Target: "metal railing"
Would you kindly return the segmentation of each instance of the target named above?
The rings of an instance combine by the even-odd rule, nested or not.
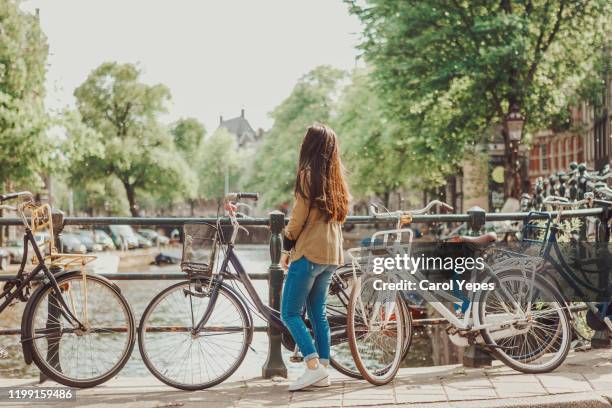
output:
[[[247,227],[268,227],[270,231],[269,245],[271,262],[267,272],[249,275],[254,279],[267,279],[269,287],[268,305],[279,310],[284,274],[280,264],[282,241],[281,233],[287,221],[283,213],[274,210],[268,217],[240,219],[241,225]],[[62,223],[55,228],[59,234],[64,226],[126,225],[141,226],[179,226],[196,221],[215,222],[217,218],[199,218],[189,217],[185,218],[125,217],[62,217]],[[487,213],[476,206],[465,214],[447,214],[413,215],[411,223],[443,223],[466,222],[474,232],[481,230],[486,221],[522,221],[529,213],[524,212],[504,213]],[[269,378],[275,375],[287,377],[287,369],[282,358],[281,349],[281,333],[272,326],[257,326],[255,331],[266,331],[269,339],[269,346],[267,359],[262,369],[262,377]],[[185,275],[177,273],[169,274],[138,273],[101,274],[111,280],[178,280],[185,279]],[[397,222],[397,217],[350,216],[346,221],[345,225],[376,225],[393,224]],[[594,216],[603,216],[608,210],[601,208],[562,211],[562,219]],[[490,356],[482,352],[478,347],[470,346],[463,355],[474,360],[474,364],[490,362]],[[21,220],[14,218],[0,218],[0,226],[22,226]],[[421,325],[445,323],[440,319],[422,319]],[[20,329],[0,330],[0,334],[13,335],[20,334]],[[530,219],[546,219],[545,215],[533,214]],[[7,275],[0,275],[0,282],[15,277]],[[229,224],[229,218],[221,218],[221,224]],[[549,213],[556,217],[558,212],[554,211]]]

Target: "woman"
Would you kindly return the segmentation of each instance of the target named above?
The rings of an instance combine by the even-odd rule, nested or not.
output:
[[[348,210],[349,194],[340,157],[337,138],[333,130],[324,125],[316,124],[308,129],[302,142],[294,191],[295,201],[289,222],[284,232],[283,251],[280,264],[288,271],[283,290],[281,309],[281,316],[304,357],[306,368],[304,374],[289,386],[289,391],[295,391],[311,386],[330,386],[327,368],[330,356],[330,330],[326,315],[325,305],[332,274],[338,265],[343,263],[342,233],[341,226],[347,215]],[[302,312],[305,307],[314,331],[314,342],[302,318]]]

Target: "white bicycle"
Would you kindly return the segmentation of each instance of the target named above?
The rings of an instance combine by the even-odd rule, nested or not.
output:
[[[414,211],[378,212],[372,211],[376,217],[398,217],[397,229],[376,232],[363,247],[350,249],[355,279],[348,308],[347,320],[349,343],[355,363],[362,376],[372,384],[383,385],[394,379],[406,352],[402,344],[410,344],[406,339],[412,336],[411,317],[407,307],[409,293],[416,294],[428,302],[449,324],[447,331],[452,342],[460,347],[479,343],[512,369],[527,373],[550,372],[563,362],[570,348],[571,330],[568,309],[560,293],[547,281],[535,273],[542,258],[515,253],[491,266],[485,264],[482,271],[471,273],[470,286],[494,284],[495,290],[470,291],[465,298],[459,298],[456,293],[443,290],[430,291],[421,287],[419,282],[426,281],[425,271],[387,271],[382,274],[374,273],[375,259],[382,257],[411,256],[413,233],[411,229],[403,227],[411,222],[412,215],[426,213],[435,205],[451,208],[446,204],[435,201],[423,209]],[[487,234],[477,237],[458,237],[455,242],[482,244],[495,241],[495,234]],[[447,308],[448,302],[458,304],[467,301],[469,306],[463,316]],[[409,291],[405,287],[415,288]]]

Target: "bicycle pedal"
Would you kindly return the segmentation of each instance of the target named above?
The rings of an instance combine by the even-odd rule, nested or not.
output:
[[[304,359],[303,356],[291,356],[290,358],[290,362],[294,363],[298,363],[303,362]]]

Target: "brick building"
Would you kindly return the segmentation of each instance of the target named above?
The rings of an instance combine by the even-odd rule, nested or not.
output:
[[[560,171],[567,172],[571,162],[585,162],[584,148],[585,142],[585,132],[581,130],[583,126],[584,115],[582,109],[576,108],[571,110],[572,124],[572,128],[578,130],[571,130],[556,132],[552,130],[546,130],[535,133],[532,142],[529,157],[529,179],[532,185],[538,177],[547,177]]]

